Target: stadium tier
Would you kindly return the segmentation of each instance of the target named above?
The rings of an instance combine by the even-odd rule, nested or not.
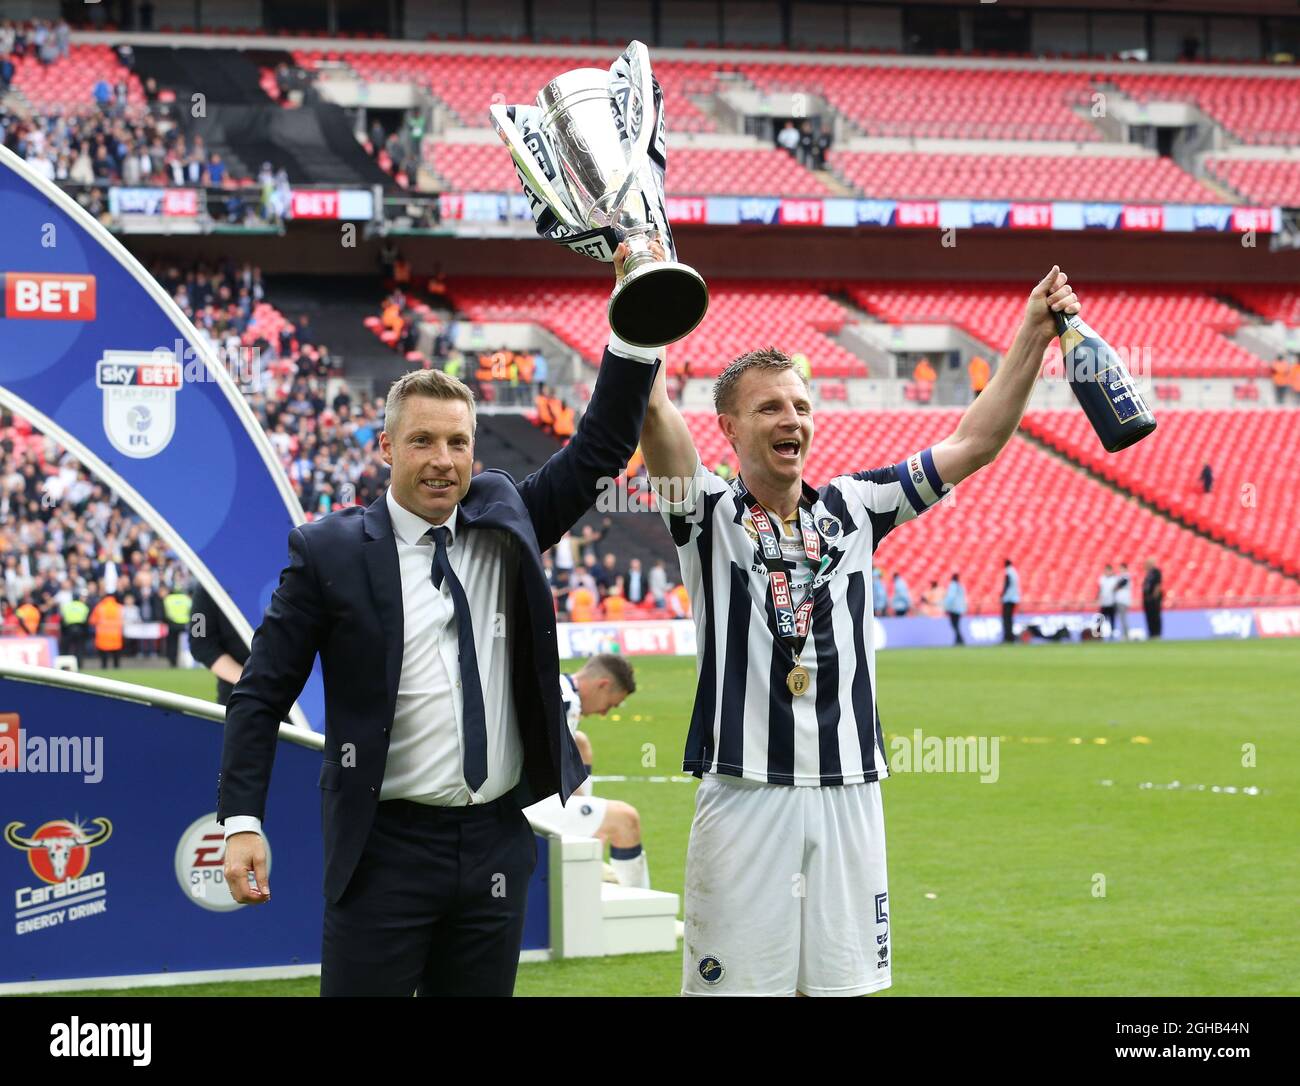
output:
[[[1272,321],[1281,321],[1290,327],[1300,327],[1300,290],[1293,286],[1280,285],[1272,286],[1249,286],[1244,285],[1226,287],[1231,296],[1247,308]]]
[[[1257,377],[1268,373],[1267,362],[1227,337],[1243,323],[1239,313],[1207,292],[1176,286],[1086,286],[1078,289],[1088,322],[1130,360],[1130,369],[1147,368],[1158,377]],[[977,286],[937,283],[849,283],[846,288],[850,297],[866,310],[891,323],[952,323],[1001,352],[1007,351],[1024,310],[1027,292],[1022,284],[990,284]],[[1054,342],[1049,349],[1045,372],[1059,373],[1060,349]]]
[[[1300,161],[1285,159],[1210,158],[1206,162],[1206,169],[1221,182],[1252,202],[1285,206],[1300,206]]]
[[[412,82],[427,88],[452,110],[463,125],[473,127],[489,126],[488,106],[493,103],[532,103],[541,89],[558,73],[580,67],[608,67],[608,60],[601,64],[591,56],[513,55],[392,53],[355,50],[337,51],[299,50],[293,54],[296,63],[310,70],[324,64],[345,64],[366,82]],[[716,92],[715,74],[726,66],[710,62],[656,61],[653,69],[664,90],[667,115],[673,132],[713,132],[715,125],[691,99],[690,94]]]
[[[1103,138],[1098,130],[1074,110],[1089,102],[1092,88],[1086,72],[1045,72],[1020,69],[954,69],[777,63],[755,64],[740,64],[740,72],[762,90],[817,93],[868,136],[883,137],[1092,141]]]
[[[47,65],[41,62],[31,53],[21,57],[13,57],[15,71],[11,84],[35,110],[47,112],[59,108],[91,107],[95,104],[94,89],[101,81],[114,89],[119,81],[127,82],[127,102],[131,107],[145,104],[144,92],[137,77],[123,66],[112,49],[105,45],[71,45],[68,58]]]
[[[1205,292],[1184,287],[1119,286],[1085,288],[1088,320],[1129,360],[1131,369],[1159,377],[1258,377],[1268,375],[1268,363],[1227,337],[1243,323],[1239,312]],[[847,311],[825,293],[824,283],[751,284],[738,281],[713,281],[709,314],[701,326],[668,354],[674,364],[688,358],[695,376],[710,376],[743,350],[767,343],[808,355],[818,377],[869,376],[864,362],[824,334],[838,332],[849,318]],[[449,288],[455,303],[475,320],[531,320],[548,327],[592,362],[598,361],[607,337],[607,286],[597,281],[484,279],[456,279]],[[1025,284],[957,285],[949,283],[853,283],[843,284],[849,297],[868,312],[890,323],[933,323],[957,325],[998,352],[1006,352],[1023,313]],[[1060,372],[1060,350],[1054,342],[1049,348],[1044,370],[1049,376]]]
[[[826,335],[840,330],[849,314],[815,285],[768,284],[726,280],[710,280],[710,310],[701,325],[683,341],[668,348],[669,365],[676,369],[688,360],[694,377],[714,376],[737,354],[756,345],[774,344],[791,353],[808,354],[818,377],[868,377],[866,363]],[[598,363],[609,336],[606,310],[610,288],[604,281],[464,278],[449,282],[448,291],[458,308],[476,321],[503,320],[531,321],[543,325],[581,353],[589,362]]]
[[[999,198],[1033,200],[1124,200],[1138,202],[1210,203],[1222,198],[1166,158],[1152,158],[1037,155],[916,153],[912,152],[870,153],[832,150],[830,166],[842,179],[866,196],[890,198],[987,198],[993,193]]]
[[[1176,410],[1161,413],[1157,436],[1113,457],[1102,452],[1084,416],[1074,411],[1029,412],[1022,425],[1024,429],[1091,470],[1219,540],[1300,577],[1300,493],[1295,484],[1300,475],[1300,410],[1277,410],[1243,413],[1230,410]],[[1212,467],[1212,492],[1205,493],[1198,475],[1206,462]]]
[[[1107,74],[1104,79],[1127,96],[1141,102],[1165,101],[1194,103],[1237,139],[1249,144],[1276,145],[1293,145],[1300,141],[1300,92],[1293,78],[1258,75],[1228,75],[1141,73],[1124,70]]]
[[[950,499],[883,541],[875,558],[888,575],[901,571],[916,600],[934,580],[943,588],[954,570],[962,574],[972,611],[991,613],[997,611],[1004,557],[1011,557],[1022,575],[1022,610],[1094,607],[1102,565],[1127,562],[1136,573],[1150,556],[1165,570],[1166,607],[1232,606],[1267,597],[1300,601],[1300,582],[1214,543],[1106,487],[1024,439],[1015,436],[997,461],[961,484]],[[816,486],[839,474],[891,464],[946,437],[956,426],[962,412],[954,410],[820,412],[806,475]],[[705,465],[736,461],[711,412],[686,412],[687,421]]]
[[[821,196],[830,195],[830,191],[816,175],[798,164],[790,155],[780,149],[674,149],[669,157],[665,183],[668,195],[752,195]],[[446,143],[435,145],[432,160],[433,170],[454,190],[500,192],[518,192],[519,183],[509,154],[502,144],[494,142],[490,144],[468,144]]]

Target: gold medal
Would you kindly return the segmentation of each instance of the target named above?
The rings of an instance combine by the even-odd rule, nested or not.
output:
[[[797,663],[787,675],[787,686],[793,696],[800,696],[808,691],[810,683],[810,675],[807,669]]]

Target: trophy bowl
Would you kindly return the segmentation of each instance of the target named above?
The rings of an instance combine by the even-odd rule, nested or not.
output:
[[[700,323],[708,309],[708,288],[700,274],[678,260],[666,214],[663,187],[665,152],[662,93],[650,72],[648,53],[642,44],[634,41],[609,70],[582,68],[559,74],[538,93],[535,106],[491,106],[492,122],[511,153],[541,234],[589,257],[610,262],[619,243],[627,243],[624,275],[609,298],[609,325],[617,337],[639,347],[654,348],[680,340]],[[667,258],[662,260],[651,248],[654,241],[660,242]]]
[[[709,297],[707,285],[699,273],[689,266],[676,261],[657,259],[649,249],[646,235],[629,235],[625,238],[629,251],[625,264],[625,276],[611,295],[608,305],[608,318],[611,329],[627,343],[648,348],[663,346],[680,340],[696,328],[707,312]]]

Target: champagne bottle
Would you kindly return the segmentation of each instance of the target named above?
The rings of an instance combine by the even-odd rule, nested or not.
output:
[[[1076,315],[1069,316],[1053,311],[1062,353],[1065,375],[1077,399],[1107,452],[1113,453],[1133,445],[1154,431],[1157,423],[1121,358],[1100,336]]]

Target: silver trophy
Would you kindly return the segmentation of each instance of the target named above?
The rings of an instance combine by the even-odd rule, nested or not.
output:
[[[634,40],[608,71],[589,67],[568,71],[551,80],[538,95],[536,105],[490,106],[492,122],[512,156],[540,234],[594,259],[611,262],[619,242],[627,242],[626,273],[611,295],[607,313],[616,336],[636,346],[658,347],[680,340],[699,324],[708,309],[708,286],[694,269],[677,261],[664,201],[665,134],[662,91],[651,73],[647,49]],[[650,247],[657,239],[669,259],[658,259]]]

